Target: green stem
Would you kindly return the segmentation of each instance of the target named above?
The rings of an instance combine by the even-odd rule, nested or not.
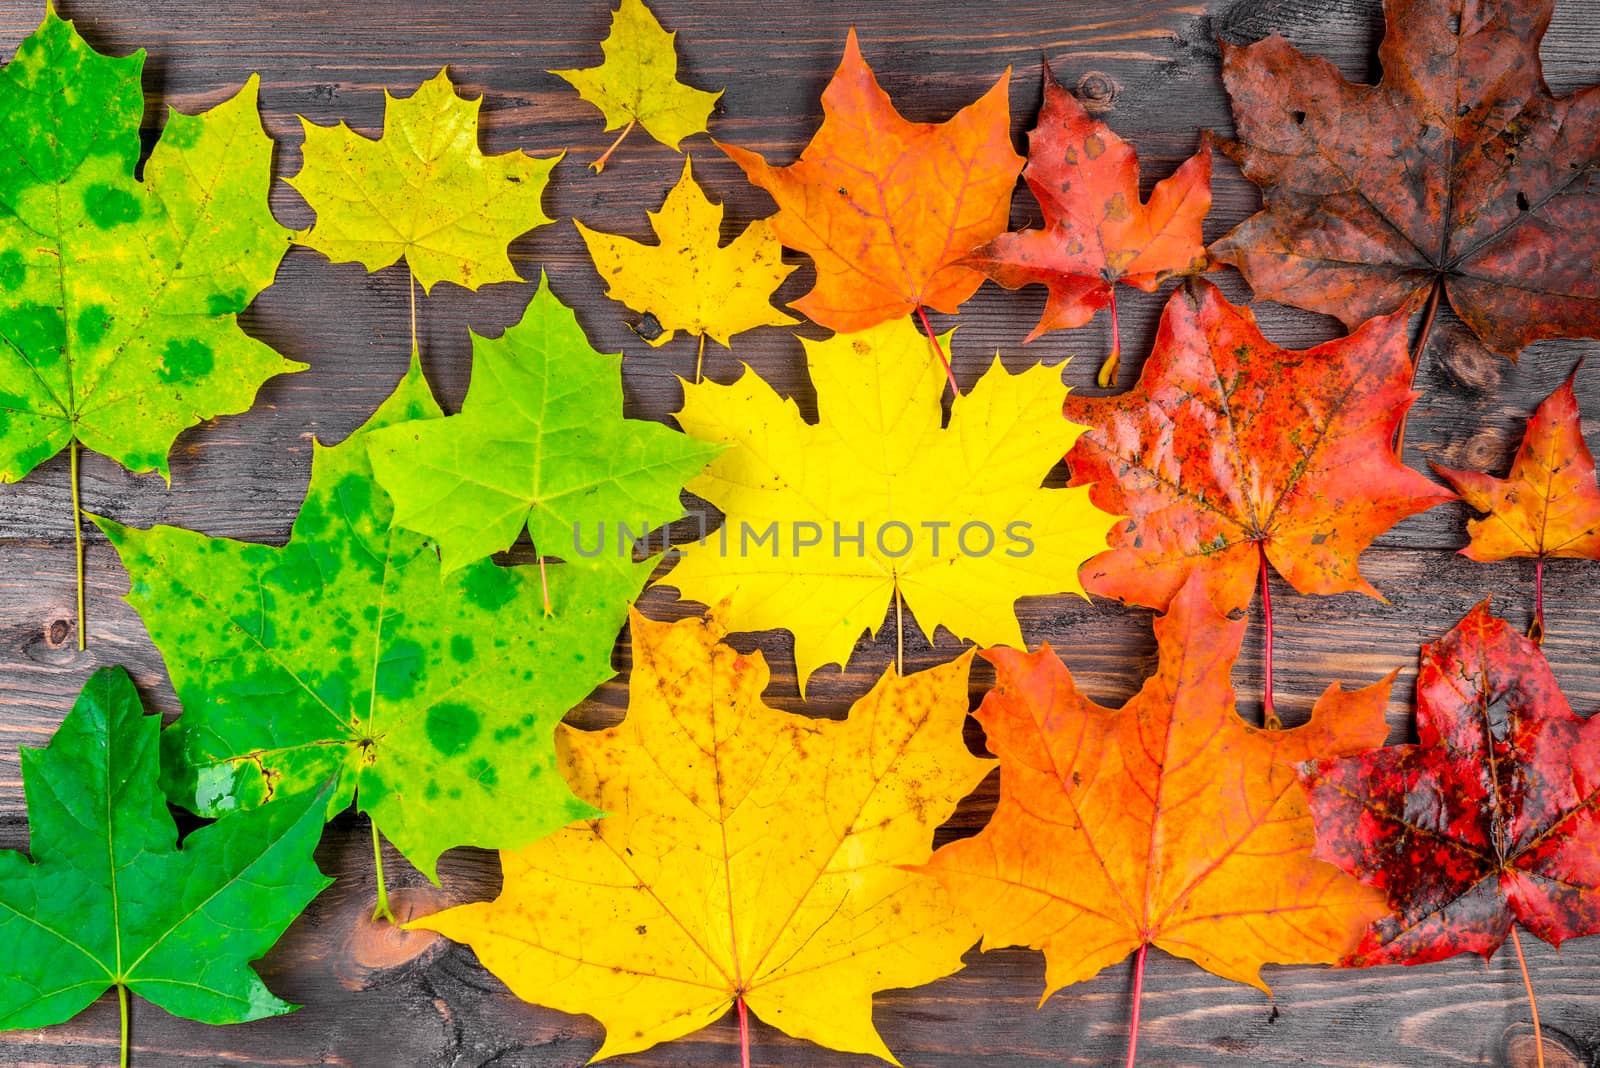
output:
[[[120,1068],[128,1068],[129,1062],[129,1013],[127,987],[119,982],[116,986],[119,1002],[120,1028]]]
[[[392,925],[397,925],[397,921],[390,908],[383,867],[381,837],[375,821],[371,821],[377,886],[377,902],[372,918],[375,923],[381,919],[386,920]]]
[[[414,365],[420,365],[420,350],[417,323],[417,316],[415,295],[416,291],[416,279],[414,273],[408,273],[409,285],[411,344],[412,361]]]
[[[84,572],[84,549],[82,531],[83,520],[79,487],[79,442],[75,436],[70,443],[70,476],[73,511],[73,525],[75,541],[77,625],[77,646],[79,650],[86,650]]]

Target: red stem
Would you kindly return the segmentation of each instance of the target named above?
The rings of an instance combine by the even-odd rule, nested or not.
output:
[[[1273,673],[1273,626],[1269,567],[1263,542],[1257,541],[1260,569],[1260,585],[1263,607],[1264,639],[1264,679],[1263,722],[1266,729],[1281,729],[1282,723],[1275,713]]]
[[[1537,645],[1542,645],[1544,634],[1543,595],[1543,580],[1544,558],[1540,557],[1536,559],[1535,575],[1536,579],[1536,596],[1534,618],[1527,636]]]
[[[1545,1068],[1545,1060],[1542,1033],[1534,991],[1515,923],[1512,924],[1511,935],[1528,998],[1532,1017],[1532,1024],[1534,1032],[1537,1068]]]
[[[1120,330],[1115,285],[1113,284],[1110,294],[1109,306],[1112,341],[1110,352],[1102,364],[1097,376],[1098,385],[1104,388],[1111,388],[1115,386],[1120,364]]]
[[[1137,953],[1134,971],[1134,985],[1132,999],[1132,1013],[1130,1027],[1130,1038],[1126,1068],[1135,1068],[1141,1012],[1142,989],[1148,944],[1142,942]]]
[[[954,376],[951,364],[939,343],[924,309],[919,303],[916,307],[916,312],[921,321],[927,336],[946,373],[953,395],[957,397],[961,396],[961,392]]]
[[[750,1068],[750,1048],[747,1006],[743,997],[739,996],[736,1000],[738,1010],[740,1035],[741,1068]]]
[[[1425,306],[1421,325],[1411,353],[1412,370],[1409,388],[1414,388],[1418,369],[1434,324],[1443,288],[1443,280],[1441,276],[1436,279]],[[1394,438],[1394,451],[1397,457],[1402,456],[1409,412],[1402,416]]]

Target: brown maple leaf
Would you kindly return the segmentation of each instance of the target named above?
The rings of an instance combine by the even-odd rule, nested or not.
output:
[[[1049,289],[1042,317],[1025,342],[1051,331],[1082,326],[1102,307],[1110,307],[1112,348],[1100,370],[1099,385],[1112,386],[1121,356],[1115,287],[1118,282],[1151,292],[1171,276],[1204,271],[1209,263],[1200,228],[1210,208],[1211,149],[1209,135],[1202,133],[1200,150],[1168,177],[1155,184],[1147,203],[1139,197],[1139,161],[1135,149],[1085,110],[1045,64],[1043,106],[1030,136],[1028,163],[1022,174],[1044,214],[1045,228],[1003,233],[962,260],[1009,290],[1040,283]]]
[[[1535,558],[1535,616],[1529,635],[1536,644],[1543,642],[1543,569],[1546,560],[1557,557],[1600,559],[1600,494],[1593,457],[1582,436],[1579,412],[1573,386],[1576,368],[1566,382],[1541,404],[1527,423],[1526,432],[1508,478],[1500,479],[1483,473],[1432,465],[1434,470],[1449,481],[1469,506],[1488,515],[1468,522],[1469,544],[1460,551],[1470,559],[1487,562],[1516,557]]]
[[[1427,298],[1419,356],[1441,294],[1490,350],[1512,357],[1541,338],[1600,335],[1600,85],[1555,99],[1543,81],[1538,50],[1552,10],[1552,0],[1387,0],[1387,32],[1378,55],[1384,78],[1376,85],[1350,83],[1327,60],[1304,56],[1277,35],[1245,47],[1223,45],[1223,78],[1232,100],[1239,141],[1227,149],[1264,193],[1265,208],[1212,246],[1217,260],[1239,266],[1259,296],[1338,316],[1348,327]]]
[[[986,94],[944,123],[913,123],[902,118],[864,60],[852,28],[840,66],[822,95],[823,123],[795,163],[775,168],[755,152],[717,142],[753,183],[768,191],[780,207],[771,224],[782,243],[812,256],[817,276],[813,289],[790,305],[814,321],[839,333],[856,332],[917,311],[935,349],[940,349],[923,309],[952,313],[982,284],[983,274],[956,261],[1006,228],[1012,192],[1024,159],[1013,150],[1009,129],[1009,68]]]

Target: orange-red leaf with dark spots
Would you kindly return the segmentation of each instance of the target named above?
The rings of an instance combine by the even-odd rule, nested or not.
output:
[[[1600,85],[1555,99],[1542,78],[1538,47],[1553,10],[1551,0],[1387,0],[1387,32],[1377,57],[1384,76],[1378,85],[1350,83],[1325,59],[1305,57],[1277,35],[1245,47],[1223,45],[1223,77],[1232,101],[1239,141],[1228,149],[1249,178],[1264,189],[1265,208],[1212,246],[1216,258],[1240,267],[1259,296],[1338,316],[1348,327],[1408,305],[1439,284],[1452,307],[1490,349],[1512,357],[1541,337],[1600,337],[1600,277],[1595,250],[1600,241]]]
[[[1009,129],[1009,69],[985,95],[943,123],[911,123],[901,117],[863,59],[852,29],[842,62],[821,97],[825,120],[796,163],[775,168],[753,151],[718,143],[755,184],[767,190],[780,207],[771,225],[781,242],[813,257],[817,278],[813,289],[790,305],[824,327],[840,332],[856,332],[905,315],[922,306],[951,314],[980,286],[983,275],[954,261],[1005,230],[1014,184],[1024,161],[1012,148]]]
[[[1413,399],[1403,313],[1374,319],[1348,336],[1302,351],[1281,349],[1263,337],[1249,309],[1233,306],[1209,283],[1196,278],[1173,294],[1163,314],[1153,350],[1134,389],[1112,398],[1067,397],[1066,418],[1089,428],[1067,454],[1074,485],[1093,483],[1092,500],[1101,510],[1130,517],[1109,534],[1110,549],[1085,563],[1081,575],[1086,590],[1132,603],[1163,609],[1191,572],[1200,571],[1215,604],[1225,609],[1247,605],[1259,571],[1259,542],[1271,564],[1300,592],[1326,594],[1356,590],[1380,597],[1358,570],[1358,557],[1372,540],[1403,518],[1448,500],[1452,494],[1396,460],[1390,444],[1396,427]]]
[[[1579,410],[1573,388],[1572,376],[1537,408],[1529,423],[1508,479],[1433,464],[1434,470],[1448,480],[1471,507],[1488,515],[1467,524],[1471,542],[1461,552],[1475,561],[1495,561],[1511,557],[1600,559],[1600,494],[1593,457],[1582,436]]]
[[[1200,227],[1210,208],[1211,150],[1209,136],[1203,133],[1199,151],[1153,189],[1147,204],[1139,199],[1139,160],[1134,148],[1089,114],[1072,94],[1058,82],[1046,64],[1042,110],[1030,136],[1028,161],[1023,176],[1043,212],[1045,227],[1002,234],[963,260],[1007,289],[1042,283],[1049,289],[1046,307],[1028,342],[1052,330],[1082,326],[1111,301],[1115,284],[1121,282],[1149,292],[1170,277],[1204,271],[1208,262]]]
[[[1383,896],[1312,856],[1312,819],[1292,765],[1319,754],[1356,752],[1381,742],[1387,732],[1383,712],[1394,675],[1359,690],[1327,689],[1308,723],[1290,730],[1257,729],[1237,717],[1230,677],[1248,621],[1219,614],[1196,577],[1188,582],[1156,625],[1160,666],[1122,710],[1104,708],[1081,695],[1071,674],[1048,646],[1033,654],[997,647],[982,654],[996,666],[997,682],[976,713],[1001,764],[1000,800],[990,824],[976,836],[941,847],[927,867],[984,929],[984,949],[1021,944],[1044,951],[1046,994],[1090,977],[1145,945],[1154,945],[1230,980],[1267,989],[1259,971],[1265,963],[1331,963],[1350,951],[1364,930],[1383,910]]]
[[[1423,964],[1469,950],[1490,956],[1506,938],[1514,920],[1551,944],[1600,931],[1600,718],[1585,720],[1572,712],[1538,647],[1489,612],[1488,602],[1478,605],[1441,641],[1423,648],[1417,687],[1418,743],[1311,761],[1301,767],[1316,825],[1316,855],[1386,892],[1394,913],[1372,925],[1346,965]]]

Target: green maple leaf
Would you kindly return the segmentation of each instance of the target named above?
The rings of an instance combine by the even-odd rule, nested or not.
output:
[[[249,812],[233,814],[187,835],[182,846],[158,782],[159,716],[145,714],[131,680],[121,667],[106,667],[93,675],[46,748],[20,750],[34,860],[12,851],[0,852],[0,944],[7,948],[0,970],[0,1029],[47,1026],[70,1019],[115,985],[123,1006],[123,1051],[126,1064],[126,992],[131,991],[174,1014],[208,1023],[235,1023],[288,1012],[296,1008],[272,995],[248,963],[263,956],[297,915],[331,880],[321,875],[311,856],[320,836],[326,793],[312,792]]]
[[[143,51],[117,60],[91,50],[70,23],[49,12],[0,73],[0,482],[16,481],[70,445],[73,457],[73,497],[77,500],[76,458],[80,444],[136,472],[157,471],[170,482],[168,454],[178,433],[208,418],[247,410],[264,380],[303,367],[242,332],[235,318],[272,280],[289,242],[268,209],[272,143],[260,126],[255,76],[236,96],[197,117],[173,113],[139,180]]]
[[[315,224],[298,239],[336,262],[359,262],[371,273],[403,259],[425,292],[442,280],[474,290],[487,283],[522,280],[508,258],[507,247],[515,237],[553,220],[543,212],[542,197],[551,171],[562,156],[539,159],[519,151],[487,157],[477,145],[480,98],[468,100],[457,95],[445,69],[406,98],[394,98],[386,92],[384,136],[375,140],[354,132],[344,123],[324,128],[302,118],[305,134],[302,170],[288,181],[316,211]]]
[[[598,67],[549,71],[576,87],[581,97],[602,111],[606,121],[605,131],[624,128],[612,145],[591,166],[597,173],[635,124],[641,125],[654,139],[678,152],[682,138],[706,131],[709,115],[722,94],[694,88],[677,81],[676,33],[666,32],[642,0],[623,0],[613,15],[610,31],[601,46],[605,59]]]
[[[617,545],[644,533],[681,516],[680,491],[723,447],[695,440],[659,423],[622,417],[621,355],[600,355],[589,344],[572,311],[559,302],[543,278],[521,321],[495,340],[473,335],[473,375],[460,415],[388,427],[368,435],[370,456],[378,481],[394,500],[396,523],[437,541],[446,573],[511,546],[525,525],[538,551],[575,562],[592,554],[602,563],[632,557]]]
[[[416,362],[366,425],[336,447],[317,446],[310,485],[286,546],[243,543],[170,527],[136,530],[98,519],[130,574],[129,596],[163,654],[185,713],[163,737],[168,798],[203,815],[252,806],[337,778],[330,815],[353,800],[413,863],[434,880],[439,853],[458,844],[510,850],[592,810],[572,796],[555,766],[552,730],[561,717],[611,674],[610,654],[627,608],[650,572],[651,562],[607,569],[553,566],[548,577],[554,616],[544,612],[539,569],[479,563],[444,577],[433,545],[391,524],[392,505],[372,476],[366,438],[377,428],[441,415]]]

